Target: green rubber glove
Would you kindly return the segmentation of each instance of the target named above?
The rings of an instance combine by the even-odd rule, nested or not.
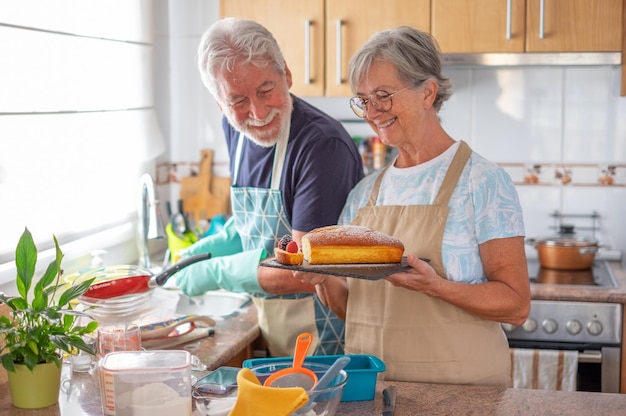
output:
[[[222,257],[213,258],[187,266],[176,273],[177,285],[186,295],[191,296],[200,295],[208,291],[222,289],[233,292],[258,293],[265,293],[258,283],[257,274],[259,262],[267,257],[267,253],[264,248],[260,248]]]
[[[198,254],[210,252],[213,258],[230,255],[243,251],[240,237],[236,230],[234,217],[230,217],[224,225],[224,228],[217,233],[206,237],[200,240],[179,252],[181,258],[183,258]]]

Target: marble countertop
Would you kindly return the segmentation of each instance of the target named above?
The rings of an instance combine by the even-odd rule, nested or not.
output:
[[[337,414],[345,416],[380,415],[383,407],[382,390],[389,385],[395,385],[397,389],[396,409],[395,416],[442,416],[469,415],[492,416],[568,416],[577,415],[612,416],[626,413],[626,395],[603,393],[577,392],[567,392],[474,386],[392,382],[378,382],[375,400],[363,402],[349,402],[341,403]]]
[[[605,416],[623,414],[626,407],[626,395],[603,393],[575,392],[562,392],[542,390],[511,389],[492,387],[393,382],[379,381],[374,401],[341,402],[336,414],[344,416],[371,416],[380,415],[383,407],[382,390],[389,385],[396,385],[397,395],[395,416],[440,415],[452,416],[457,415],[504,416],[560,416],[583,415]],[[96,380],[90,374],[79,374],[68,377],[69,370],[64,369],[64,379],[58,404],[44,409],[28,410],[14,408],[10,403],[6,384],[0,386],[0,414],[8,416],[91,416],[102,415],[101,402]],[[193,410],[193,416],[201,416],[200,412]]]

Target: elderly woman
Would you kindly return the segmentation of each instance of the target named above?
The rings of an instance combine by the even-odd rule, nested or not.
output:
[[[356,115],[365,119],[384,143],[397,149],[399,154],[390,165],[364,178],[350,194],[338,223],[366,226],[400,238],[405,246],[409,270],[375,281],[298,272],[295,277],[316,285],[317,292],[327,305],[346,320],[346,353],[377,354],[387,365],[386,380],[509,386],[510,382],[510,359],[508,345],[500,323],[522,324],[528,315],[530,304],[529,281],[525,257],[523,217],[514,185],[503,169],[472,151],[465,142],[453,140],[440,125],[438,111],[451,94],[451,82],[442,75],[440,56],[436,42],[430,35],[410,27],[404,26],[374,34],[356,53],[349,64],[349,79],[356,96],[349,102]]]

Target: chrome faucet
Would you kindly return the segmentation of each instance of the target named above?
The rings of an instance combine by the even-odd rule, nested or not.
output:
[[[146,173],[141,176],[139,183],[138,225],[137,228],[138,236],[137,240],[139,259],[139,266],[149,269],[151,265],[150,255],[148,241],[152,239],[157,239],[164,238],[163,225],[158,212],[158,199],[152,176]]]

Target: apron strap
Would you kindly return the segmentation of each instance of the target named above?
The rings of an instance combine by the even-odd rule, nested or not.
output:
[[[371,192],[369,200],[367,204],[369,206],[375,206],[375,203],[379,192],[383,177],[388,168],[395,162],[395,159],[389,163],[380,173],[375,182]]]
[[[270,189],[277,190],[280,188],[284,163],[286,156],[286,150],[289,137],[291,119],[289,119],[283,133],[277,142],[275,146]],[[243,132],[240,132],[237,144],[233,177],[233,186],[235,186],[237,182],[241,157],[243,149],[243,143],[245,139]]]
[[[434,201],[434,205],[442,205],[447,206],[453,191],[464,168],[472,152],[471,148],[462,140],[448,169],[438,193]]]
[[[448,169],[439,191],[434,201],[434,205],[442,204],[447,205],[450,198],[462,171],[472,151],[468,144],[462,140]],[[380,173],[375,182],[367,204],[369,206],[374,206],[378,195],[384,174],[389,167],[396,161],[394,160],[387,165]]]

